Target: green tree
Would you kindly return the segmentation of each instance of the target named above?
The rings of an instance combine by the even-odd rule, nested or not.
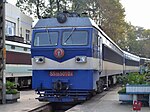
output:
[[[23,12],[28,15],[34,15],[34,17],[41,18],[42,16],[42,14],[43,16],[46,8],[45,4],[45,0],[18,0],[16,4],[16,6],[20,8],[22,12]]]
[[[146,57],[150,57],[150,43],[149,45],[150,41],[150,32],[149,32],[150,30],[147,30],[141,27],[135,26],[137,27],[130,25],[132,24],[126,24],[125,37],[125,41],[121,43],[124,45],[120,46],[125,50],[130,52],[131,53],[135,54],[139,56]]]
[[[66,0],[18,0],[16,4],[16,6],[20,8],[22,12],[23,12],[28,15],[33,15],[35,17],[41,19],[39,18],[46,17],[53,17],[57,12],[62,11],[65,9],[65,5],[66,1],[65,3]]]
[[[121,44],[122,41],[124,41],[124,35],[125,27],[126,23],[124,19],[125,17],[124,13],[125,11],[120,2],[120,0],[96,0],[90,1],[92,0],[86,0],[86,3],[84,3],[84,6],[86,10],[84,11],[87,11],[89,16],[90,17],[94,20],[95,20],[96,23],[101,26],[101,27],[108,36],[114,40],[117,44]]]

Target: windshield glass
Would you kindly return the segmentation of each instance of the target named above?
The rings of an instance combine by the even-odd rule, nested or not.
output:
[[[62,45],[87,45],[88,41],[88,32],[86,31],[78,31],[74,30],[76,31],[64,31],[63,34],[62,41]]]
[[[35,35],[34,42],[34,46],[53,46],[57,45],[58,37],[58,32],[54,32],[48,31],[50,32],[44,32],[36,33]]]

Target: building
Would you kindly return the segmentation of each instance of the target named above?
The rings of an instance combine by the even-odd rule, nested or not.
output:
[[[26,87],[31,86],[31,79],[32,75],[31,66],[31,54],[30,47],[32,28],[32,18],[22,13],[19,8],[11,4],[6,2],[5,5],[5,34],[6,39],[5,43],[6,51],[6,60],[5,75],[6,79],[11,81],[15,81],[19,88],[20,87]]]
[[[26,43],[30,43],[31,39],[32,27],[32,22],[33,22],[32,18],[22,13],[19,8],[9,3],[6,3],[5,6],[5,21],[6,19],[5,27],[6,39],[11,40],[16,40],[17,42],[17,39],[21,41],[20,42]],[[11,39],[12,38],[14,39]]]

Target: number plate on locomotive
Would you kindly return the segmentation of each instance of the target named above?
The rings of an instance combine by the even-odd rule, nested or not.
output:
[[[48,75],[53,76],[73,76],[73,71],[50,71],[50,74]]]

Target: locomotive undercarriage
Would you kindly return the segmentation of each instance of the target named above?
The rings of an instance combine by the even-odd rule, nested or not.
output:
[[[41,85],[41,88],[37,90],[37,93],[39,96],[37,99],[40,101],[58,102],[81,102],[86,100],[90,98],[93,94],[91,90],[85,90],[81,89],[83,90],[77,89],[71,89],[69,88],[69,84],[67,82],[63,82],[59,80],[55,81],[57,82],[53,82],[53,89],[44,89]]]
[[[98,81],[96,82],[97,88],[96,94],[97,93],[98,94],[104,91],[104,90],[108,90],[109,88],[114,86],[117,82],[116,81],[116,76],[113,75],[111,76],[100,77]]]
[[[97,87],[97,91],[96,91],[98,94],[102,92],[103,92],[104,88],[104,83],[103,79],[100,78],[96,83]]]
[[[53,90],[39,90],[38,89],[37,94],[39,94],[39,97],[37,98],[39,101],[43,101],[58,102],[79,102],[87,100],[91,97],[92,93],[91,91],[85,90],[63,90],[59,91]]]

